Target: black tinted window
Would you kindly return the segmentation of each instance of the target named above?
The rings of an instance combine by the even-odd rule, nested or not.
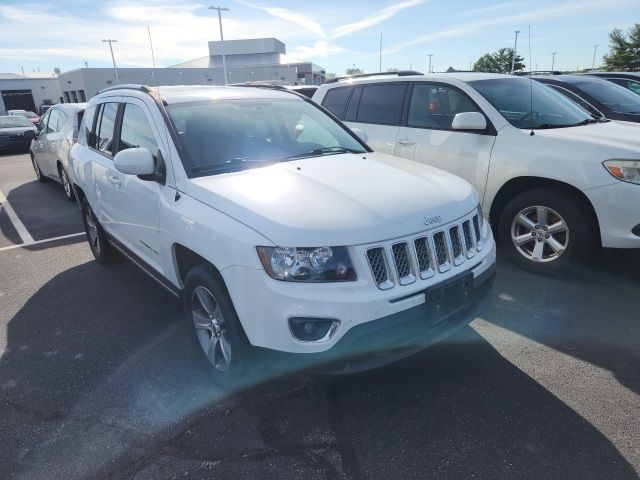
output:
[[[357,117],[358,122],[392,125],[399,125],[401,117],[406,88],[406,84],[392,83],[381,85],[364,86],[358,110]]]
[[[346,111],[345,118],[346,121],[356,121],[357,115],[358,107],[362,92],[362,87],[355,88],[351,97]]]
[[[93,148],[94,144],[93,140],[95,136],[92,134],[93,124],[96,108],[96,106],[91,106],[85,110],[79,130],[78,142],[84,145],[92,146]]]
[[[118,107],[118,103],[106,103],[101,110],[99,125],[97,128],[97,137],[96,148],[105,153],[111,155],[113,150],[114,129],[116,116]]]
[[[125,107],[122,122],[119,147],[119,151],[124,149],[140,147],[146,148],[155,156],[159,148],[155,136],[147,118],[143,110],[136,105],[127,103]]]
[[[447,86],[436,84],[416,84],[413,88],[411,96],[407,121],[407,125],[411,127],[417,127],[439,129],[450,129],[454,118],[457,113],[470,112],[477,112],[479,111],[468,97],[458,89]]]
[[[344,113],[353,87],[341,87],[339,88],[330,89],[325,96],[322,102],[322,106],[328,110],[333,114],[340,119],[344,119]]]

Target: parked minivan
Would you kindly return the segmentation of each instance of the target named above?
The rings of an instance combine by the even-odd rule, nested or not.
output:
[[[542,272],[565,266],[573,259],[584,258],[596,247],[640,248],[640,146],[640,129],[634,124],[625,125],[596,118],[551,88],[527,78],[485,73],[446,73],[440,74],[352,79],[321,86],[312,98],[363,137],[374,150],[413,160],[452,172],[471,182],[481,195],[483,212],[495,229],[499,240],[509,257],[524,267]]]

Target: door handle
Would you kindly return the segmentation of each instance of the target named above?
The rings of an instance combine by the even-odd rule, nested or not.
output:
[[[410,146],[411,145],[415,145],[415,141],[409,138],[400,138],[402,139],[398,139],[397,142],[398,143],[402,145]]]
[[[121,182],[118,176],[112,175],[107,177],[109,178],[108,179],[111,184],[117,187],[121,186]]]

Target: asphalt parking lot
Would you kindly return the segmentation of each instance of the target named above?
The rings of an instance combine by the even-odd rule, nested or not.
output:
[[[293,374],[269,379],[244,392],[221,392],[210,379],[191,341],[189,325],[181,321],[179,304],[125,260],[104,268],[95,263],[83,235],[78,206],[66,200],[59,185],[37,183],[27,155],[0,155],[0,360],[0,478],[50,479],[54,478],[413,479],[638,479],[640,458],[640,252],[604,251],[573,274],[557,278],[534,276],[501,261],[491,309],[445,342],[393,365],[357,375],[328,377]]]

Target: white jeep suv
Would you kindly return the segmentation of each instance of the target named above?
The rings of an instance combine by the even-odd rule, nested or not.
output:
[[[368,143],[374,150],[413,160],[449,171],[471,182],[480,194],[484,214],[495,228],[499,242],[508,255],[522,266],[539,272],[563,266],[576,257],[585,258],[596,245],[617,248],[640,248],[640,126],[595,119],[590,114],[550,88],[527,78],[506,75],[475,73],[435,74],[351,79],[321,86],[312,98],[361,135],[366,134]]]
[[[470,321],[486,306],[495,271],[495,246],[490,229],[479,214],[478,195],[468,182],[440,170],[372,151],[349,130],[304,96],[272,88],[241,87],[148,87],[123,85],[106,89],[88,102],[77,144],[71,149],[69,162],[91,249],[97,261],[105,264],[117,249],[178,297],[182,297],[186,316],[194,328],[194,337],[220,378],[238,378],[255,346],[298,355],[297,360],[337,361],[364,355],[371,366],[372,352],[395,350],[385,361],[416,351]]]

